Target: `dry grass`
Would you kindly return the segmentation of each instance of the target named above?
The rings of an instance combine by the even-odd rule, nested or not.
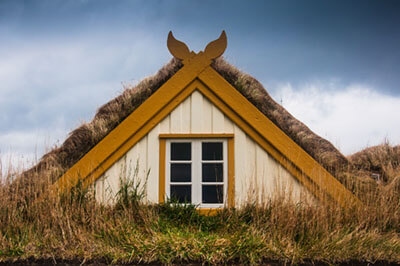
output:
[[[361,177],[366,178],[376,178],[383,182],[387,183],[391,182],[400,177],[399,173],[400,171],[400,145],[392,147],[387,141],[381,145],[370,147],[365,149],[350,156],[349,157],[353,167],[352,171]]]
[[[198,216],[194,206],[177,206],[172,203],[160,205],[150,205],[143,200],[144,192],[130,183],[126,183],[122,188],[116,206],[108,207],[99,205],[94,199],[93,193],[78,186],[73,192],[62,197],[51,197],[38,200],[32,197],[31,191],[41,190],[47,186],[52,178],[44,176],[35,180],[48,180],[47,183],[30,183],[31,187],[15,187],[10,179],[6,179],[0,186],[0,261],[22,260],[27,258],[83,261],[87,260],[104,261],[108,263],[154,262],[169,263],[199,262],[204,263],[259,263],[272,260],[289,263],[313,262],[339,263],[357,260],[365,262],[382,261],[400,263],[400,190],[390,182],[386,185],[378,184],[367,192],[363,187],[363,198],[366,205],[361,209],[344,210],[336,206],[320,205],[298,205],[277,198],[244,207],[239,210],[225,209],[215,217]],[[374,153],[369,150],[369,155],[376,158],[381,150],[377,148]],[[381,167],[388,164],[393,158],[389,156],[388,161],[381,161]],[[394,168],[393,176],[400,176],[399,168]]]

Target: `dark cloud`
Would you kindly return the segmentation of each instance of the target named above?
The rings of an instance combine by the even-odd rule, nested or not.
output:
[[[299,83],[314,79],[339,79],[346,83],[361,82],[371,84],[377,89],[390,94],[400,95],[398,70],[400,65],[400,30],[400,1],[321,1],[317,0],[295,1],[183,1],[100,1],[45,0],[43,1],[1,1],[0,6],[0,20],[6,29],[12,28],[15,34],[27,41],[36,38],[75,38],[79,40],[82,36],[109,37],[110,33],[134,34],[134,30],[141,29],[149,35],[158,36],[157,40],[164,41],[166,33],[170,28],[188,42],[193,50],[200,50],[223,29],[228,30],[229,48],[226,55],[241,66],[258,77],[270,83],[283,80]]]

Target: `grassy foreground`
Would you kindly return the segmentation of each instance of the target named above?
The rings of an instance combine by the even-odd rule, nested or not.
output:
[[[112,208],[98,205],[90,192],[78,189],[66,197],[58,198],[48,198],[34,201],[24,195],[26,188],[21,189],[19,193],[9,184],[2,184],[0,191],[0,262],[27,259],[42,259],[101,260],[110,263],[182,263],[189,262],[212,263],[260,263],[264,261],[276,260],[287,263],[316,262],[338,263],[354,260],[368,262],[380,261],[400,263],[400,200],[395,191],[382,193],[371,192],[371,200],[363,209],[344,210],[334,206],[323,205],[319,206],[295,205],[278,198],[261,204],[251,204],[239,210],[226,209],[216,216],[200,216],[196,211],[194,206],[178,206],[172,203],[160,205],[150,205],[143,202],[144,193],[131,183],[123,186],[118,196],[118,203]]]
[[[223,263],[244,263],[251,264],[274,261],[281,263],[320,263],[335,264],[353,262],[369,262],[400,263],[400,146],[394,147],[386,144],[366,149],[349,157],[353,167],[341,174],[352,183],[345,184],[365,203],[356,209],[343,209],[332,204],[293,204],[282,198],[267,199],[261,203],[250,203],[239,210],[225,209],[215,216],[202,216],[197,213],[195,206],[182,206],[172,203],[153,205],[146,203],[144,187],[132,180],[122,182],[115,206],[103,206],[97,203],[92,192],[78,187],[64,197],[46,196],[42,193],[54,177],[39,173],[30,176],[23,182],[18,182],[18,170],[2,176],[0,160],[0,262],[22,261],[26,259],[53,262],[65,260],[75,262],[92,261],[110,263]],[[383,181],[375,182],[369,177],[374,173],[378,173]]]

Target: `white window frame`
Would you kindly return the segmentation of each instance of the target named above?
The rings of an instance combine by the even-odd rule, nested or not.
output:
[[[191,182],[185,182],[173,183],[171,184],[187,185],[191,185],[191,196],[192,204],[196,205],[199,208],[223,208],[227,204],[228,193],[227,195],[228,179],[228,140],[225,138],[180,138],[178,139],[167,139],[166,144],[165,177],[165,191],[166,199],[170,198],[170,169],[171,163],[191,163]],[[202,182],[202,163],[223,163],[223,182]],[[206,160],[202,161],[202,142],[222,142],[223,150],[223,160],[210,161]],[[223,203],[202,203],[202,185],[223,185]],[[171,142],[178,142],[191,143],[191,161],[171,161],[170,155],[171,155]]]

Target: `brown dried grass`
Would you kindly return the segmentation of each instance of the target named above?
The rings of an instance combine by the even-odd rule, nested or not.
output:
[[[365,178],[370,178],[372,174],[378,175],[379,179],[384,182],[390,182],[395,179],[400,177],[399,173],[400,165],[400,145],[396,146],[392,146],[387,142],[383,143],[383,144],[371,147],[366,148],[361,151],[354,154],[348,157],[352,165],[352,171],[356,174],[364,177]]]
[[[59,197],[52,195],[48,198],[32,199],[25,188],[19,187],[10,191],[12,179],[0,184],[0,262],[7,262],[40,259],[51,259],[54,263],[64,259],[79,262],[90,260],[94,262],[103,261],[108,264],[113,263],[160,263],[164,264],[179,263],[229,264],[234,263],[257,264],[273,260],[283,264],[296,264],[306,262],[313,264],[323,263],[332,264],[354,261],[365,263],[380,261],[387,263],[400,263],[400,197],[392,187],[383,187],[377,190],[364,191],[365,205],[355,209],[343,209],[335,205],[297,204],[286,201],[283,195],[246,206],[238,210],[226,209],[218,215],[213,217],[199,216],[193,206],[151,205],[141,200],[140,196],[132,197],[128,194],[116,200],[117,204],[113,206],[103,206],[97,203],[93,192],[79,188],[74,189],[72,193]],[[50,179],[44,176],[35,180],[48,180],[48,184],[32,184],[35,190],[51,184]]]

